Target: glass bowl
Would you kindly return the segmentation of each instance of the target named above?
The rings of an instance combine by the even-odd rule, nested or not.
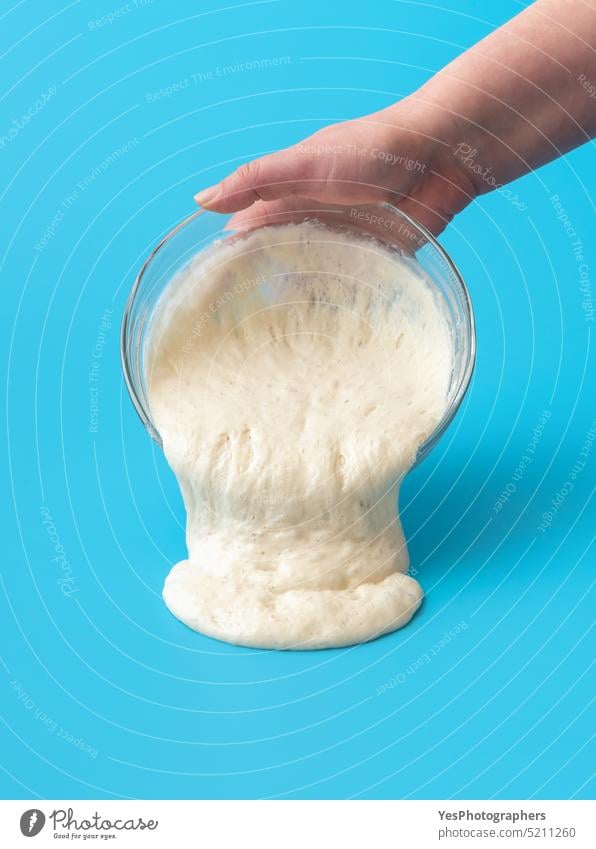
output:
[[[199,209],[181,222],[157,245],[143,265],[132,288],[124,313],[121,332],[121,352],[123,372],[130,397],[143,424],[153,439],[162,447],[161,437],[152,419],[148,400],[145,367],[145,348],[152,317],[160,297],[176,273],[198,253],[206,249],[216,240],[226,240],[259,227],[311,219],[316,219],[327,226],[360,235],[372,236],[392,251],[415,260],[442,299],[453,338],[454,355],[445,410],[435,429],[420,447],[416,459],[417,463],[432,449],[454,417],[469,385],[474,366],[476,346],[473,311],[469,294],[461,274],[446,252],[428,230],[391,204],[348,206],[323,205],[304,200],[301,206],[285,210],[266,211],[267,204],[262,204],[263,213],[238,226],[232,216],[213,213]]]

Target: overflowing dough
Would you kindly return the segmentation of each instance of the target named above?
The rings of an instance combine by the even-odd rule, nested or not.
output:
[[[452,337],[441,300],[415,263],[368,238],[330,229],[316,222],[272,226],[214,245],[196,256],[168,285],[152,320],[146,352],[149,406],[168,460],[177,477],[187,511],[187,559],[174,566],[166,580],[162,595],[173,614],[193,629],[225,641],[248,646],[293,649],[336,647],[368,640],[405,625],[422,602],[419,583],[407,575],[408,555],[397,511],[398,487],[424,440],[431,434],[445,411],[453,354]]]

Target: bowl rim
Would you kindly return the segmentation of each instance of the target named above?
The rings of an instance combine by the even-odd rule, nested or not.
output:
[[[413,466],[426,456],[438,441],[453,420],[471,383],[476,361],[476,329],[474,312],[470,294],[462,274],[446,250],[432,233],[425,226],[393,204],[388,202],[365,205],[387,209],[403,217],[410,226],[424,236],[427,241],[446,263],[453,275],[462,296],[465,318],[468,325],[469,344],[465,366],[457,387],[441,418],[432,432],[418,449]],[[120,353],[122,369],[128,394],[143,425],[151,437],[159,446],[163,447],[161,436],[152,421],[144,403],[138,394],[131,371],[127,348],[127,343],[132,311],[138,291],[145,275],[154,258],[175,235],[195,219],[210,211],[199,208],[183,219],[161,239],[148,255],[137,274],[125,305],[120,334]]]

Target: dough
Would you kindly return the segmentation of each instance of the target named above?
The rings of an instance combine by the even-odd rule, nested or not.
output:
[[[443,302],[417,264],[367,237],[328,228],[314,221],[267,227],[214,245],[197,255],[167,286],[152,319],[146,351],[149,406],[168,460],[178,480],[186,506],[188,558],[172,568],[162,592],[171,612],[193,629],[221,640],[247,646],[289,649],[337,647],[368,640],[405,625],[421,603],[422,591],[417,581],[407,575],[408,555],[397,511],[398,487],[423,441],[431,434],[445,411],[453,357],[452,337]]]

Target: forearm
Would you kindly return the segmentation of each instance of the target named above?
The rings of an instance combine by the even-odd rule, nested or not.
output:
[[[452,62],[409,98],[410,106],[424,117],[424,130],[435,133],[452,155],[472,161],[483,171],[488,168],[498,184],[507,182],[596,136],[596,0],[538,0],[532,6]],[[489,182],[478,180],[477,191],[481,193],[492,188]]]
[[[585,142],[596,134],[596,0],[537,0],[532,6],[452,62],[412,95],[372,115],[324,128],[300,145],[249,162],[222,181],[195,196],[198,204],[218,212],[238,212],[260,200],[285,202],[293,196],[329,203],[394,202],[436,234],[476,196],[506,183]],[[412,170],[412,163],[422,167]]]

